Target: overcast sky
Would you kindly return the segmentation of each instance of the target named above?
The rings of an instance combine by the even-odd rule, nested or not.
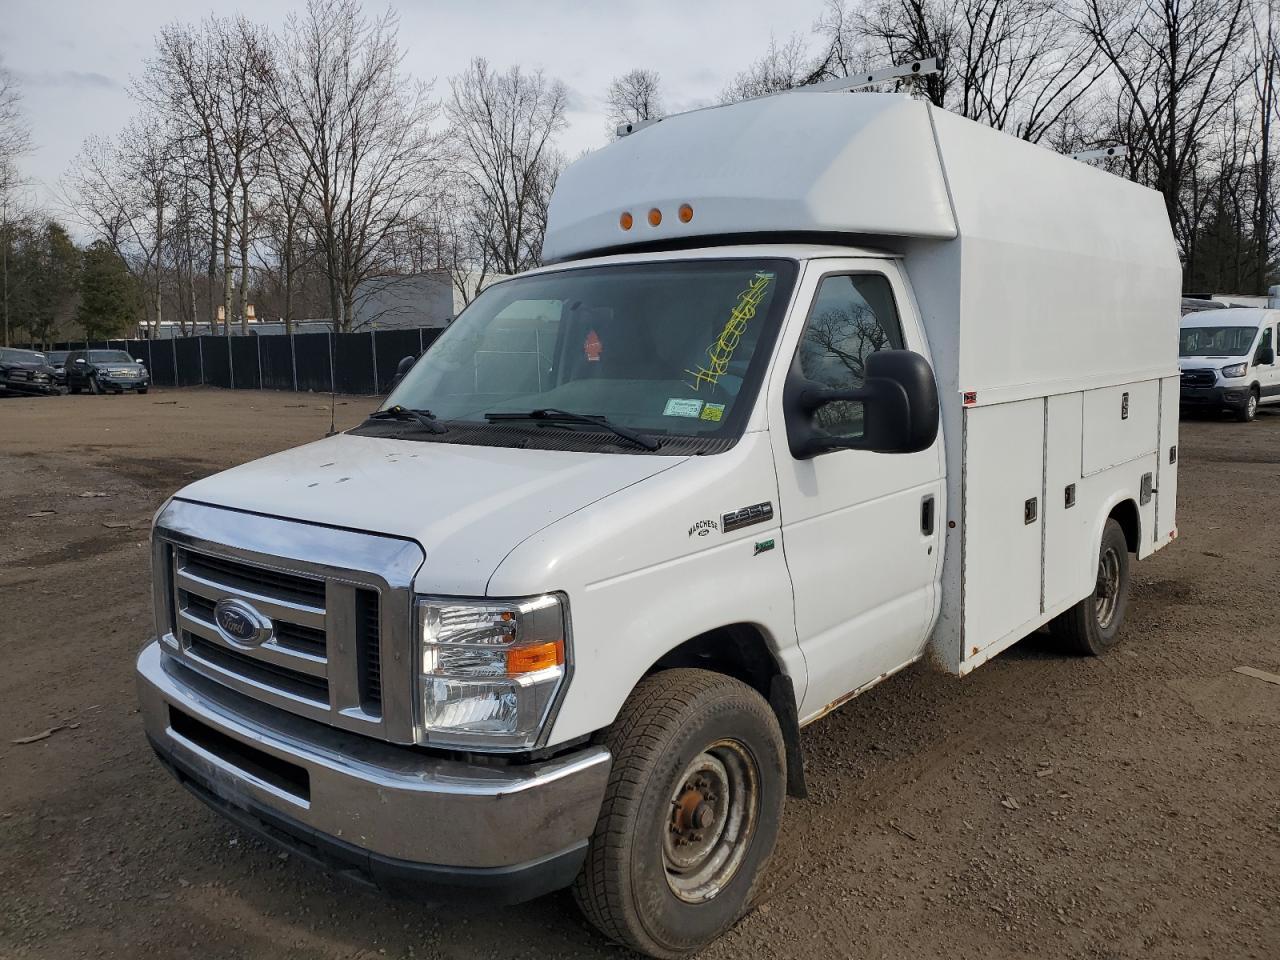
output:
[[[669,111],[709,103],[734,74],[767,49],[771,34],[783,40],[793,32],[806,32],[819,14],[822,0],[539,0],[397,0],[407,71],[423,79],[435,78],[436,95],[447,93],[449,76],[458,73],[474,55],[485,56],[496,66],[540,67],[565,81],[570,90],[569,125],[559,144],[570,158],[606,141],[604,94],[610,78],[636,66],[659,70]],[[202,0],[0,0],[0,61],[21,80],[35,148],[22,164],[45,202],[54,202],[58,182],[86,136],[115,134],[136,109],[128,94],[129,81],[152,51],[154,35],[166,22],[199,20],[210,13],[225,15],[240,11],[275,28],[298,3],[287,0]],[[382,4],[367,0],[366,10],[380,11]]]

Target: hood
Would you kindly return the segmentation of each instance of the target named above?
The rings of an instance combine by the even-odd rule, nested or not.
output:
[[[1187,356],[1179,358],[1179,369],[1183,371],[1195,369],[1216,369],[1236,363],[1243,362],[1248,359],[1248,355],[1234,356],[1217,355],[1213,356]]]
[[[492,572],[509,552],[532,534],[592,503],[682,463],[686,458],[481,447],[341,434],[239,466],[191,484],[176,495],[182,499],[285,518],[412,539],[421,545],[427,558],[416,579],[419,592],[483,596]]]

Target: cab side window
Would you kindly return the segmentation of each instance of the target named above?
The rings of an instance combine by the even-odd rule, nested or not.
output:
[[[798,350],[797,361],[804,378],[832,389],[853,390],[865,385],[865,359],[875,351],[904,348],[901,327],[888,278],[877,274],[828,276],[821,281]],[[855,438],[863,436],[863,415],[861,402],[842,402],[823,406],[817,411],[815,426],[832,436]]]
[[[1260,362],[1258,359],[1262,356],[1263,352],[1273,346],[1272,332],[1272,328],[1269,326],[1264,329],[1255,354],[1255,363]]]

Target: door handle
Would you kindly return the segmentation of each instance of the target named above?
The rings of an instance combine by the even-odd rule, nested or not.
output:
[[[932,495],[926,495],[921,502],[921,531],[924,536],[932,536],[935,528],[935,497]]]

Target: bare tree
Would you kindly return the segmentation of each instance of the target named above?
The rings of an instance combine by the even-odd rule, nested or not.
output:
[[[720,103],[727,103],[760,97],[813,83],[826,77],[809,56],[804,39],[799,34],[794,34],[780,47],[772,37],[767,52],[734,77],[719,95]]]
[[[564,161],[554,148],[554,137],[565,126],[566,88],[560,81],[548,78],[540,71],[528,73],[515,66],[503,74],[491,69],[486,61],[477,57],[464,72],[451,80],[452,95],[446,104],[456,177],[464,190],[466,216],[479,259],[486,270],[510,275],[540,264],[546,221],[545,215],[551,189]]]
[[[169,151],[174,139],[161,118],[146,114],[135,119],[112,141],[91,137],[74,161],[64,184],[75,218],[98,240],[102,240],[125,261],[140,287],[147,292],[147,310],[154,335],[162,321],[163,287],[162,255],[166,242],[170,199],[173,188]]]
[[[616,136],[617,127],[626,123],[637,123],[648,120],[659,119],[665,115],[660,90],[660,77],[656,71],[636,68],[614,78],[610,83],[606,96],[608,111],[609,135]]]
[[[11,342],[11,328],[9,304],[10,262],[16,229],[29,213],[19,194],[24,182],[17,169],[17,159],[30,149],[29,127],[22,109],[22,93],[20,85],[10,72],[0,65],[0,309],[3,313],[3,342],[7,347]]]
[[[307,172],[304,210],[322,256],[328,281],[331,316],[337,330],[353,328],[358,285],[385,269],[385,241],[410,217],[430,203],[430,188],[441,161],[440,140],[430,127],[437,111],[428,97],[429,87],[403,75],[397,16],[391,11],[372,21],[363,15],[358,0],[309,0],[304,14],[290,16],[278,44],[283,53],[270,87],[273,107],[282,131],[302,158]]]
[[[1234,100],[1243,78],[1238,68],[1237,53],[1248,26],[1249,0],[1082,0],[1074,18],[1085,36],[1098,47],[1119,89],[1114,102],[1115,132],[1128,146],[1127,168],[1131,178],[1160,190],[1179,241],[1188,256],[1188,276],[1194,269],[1193,234],[1183,210],[1183,193],[1191,178],[1195,159],[1211,125]]]

